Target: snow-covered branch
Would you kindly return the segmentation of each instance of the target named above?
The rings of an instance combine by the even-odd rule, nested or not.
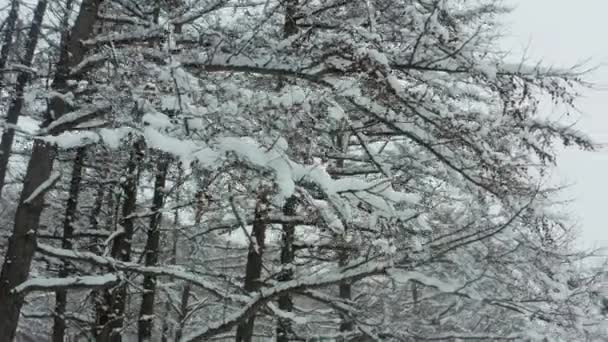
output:
[[[203,277],[187,271],[183,268],[178,266],[145,266],[135,263],[122,261],[108,257],[100,256],[96,254],[88,252],[82,252],[64,249],[60,249],[50,246],[42,244],[38,244],[37,249],[43,254],[63,259],[86,262],[99,266],[103,266],[120,271],[161,276],[170,276],[174,278],[187,281],[208,291],[221,298],[226,298],[226,292],[222,284],[217,284]],[[235,300],[243,300],[244,296],[234,296],[228,295],[228,298]]]
[[[94,276],[80,276],[61,278],[38,278],[30,279],[14,288],[12,291],[17,294],[24,295],[30,292],[38,291],[41,292],[50,292],[59,290],[76,289],[86,289],[103,288],[113,286],[117,284],[121,281],[121,275],[114,273],[107,273],[109,274]]]

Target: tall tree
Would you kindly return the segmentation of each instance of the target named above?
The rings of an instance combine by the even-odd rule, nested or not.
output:
[[[170,160],[168,156],[164,155],[160,155],[156,163],[157,167],[154,184],[154,192],[151,209],[152,214],[147,234],[147,238],[144,250],[144,262],[146,266],[156,266],[159,258],[160,247],[162,212],[165,200],[166,183]],[[152,338],[156,291],[156,287],[157,277],[153,275],[145,275],[143,282],[143,290],[142,301],[140,309],[138,325],[138,337],[140,342],[148,341]]]
[[[132,253],[132,242],[134,234],[134,216],[137,204],[137,199],[138,185],[140,178],[140,169],[141,163],[145,154],[145,147],[144,142],[137,137],[132,146],[126,172],[126,179],[122,185],[124,197],[122,208],[121,218],[118,231],[111,242],[111,256],[117,260],[130,262]],[[127,284],[123,283],[103,295],[104,302],[96,320],[98,326],[96,338],[98,342],[118,342],[122,341],[122,331],[124,320],[124,316],[128,299]]]
[[[72,168],[68,197],[63,223],[63,235],[61,241],[61,248],[68,249],[72,249],[74,230],[74,224],[76,220],[78,212],[78,202],[81,188],[84,158],[86,157],[86,148],[82,147],[77,149]],[[67,290],[61,289],[55,293],[55,307],[53,331],[53,342],[62,342],[65,340],[66,328],[66,318],[65,316],[67,304]],[[68,263],[62,263],[58,273],[59,278],[66,278],[69,274]]]
[[[0,49],[0,71],[4,71],[6,67],[9,57],[11,51],[13,46],[13,41],[15,37],[17,25],[19,14],[20,0],[11,0],[9,12],[3,26],[2,26],[4,34],[3,36],[2,45]],[[3,77],[0,77],[0,93],[4,86],[4,81]]]
[[[5,185],[10,156],[15,136],[15,126],[17,123],[24,104],[25,89],[29,82],[30,78],[29,69],[19,73],[15,87],[13,100],[12,100],[7,112],[5,124],[0,141],[0,196]],[[31,67],[42,28],[42,24],[46,11],[48,0],[39,0],[34,10],[34,14],[28,34],[25,46],[25,52],[22,58],[22,63],[27,67]],[[19,0],[14,0],[11,5],[11,11],[9,15],[9,26],[12,21],[17,19],[12,17],[13,13],[13,6],[18,7]],[[0,64],[0,69],[4,68]]]
[[[269,209],[269,197],[268,190],[262,189],[258,194],[255,209],[255,216],[252,228],[249,244],[244,282],[244,290],[248,292],[253,292],[257,290],[261,287],[261,278],[263,266],[263,258],[265,249],[266,231],[267,227],[265,222]],[[238,325],[236,333],[236,342],[251,342],[254,334],[255,312],[252,312],[250,316],[245,319],[242,323]],[[236,215],[238,210],[235,206],[234,210]]]
[[[8,244],[0,277],[0,315],[4,317],[0,324],[0,335],[10,340],[14,338],[23,301],[21,297],[12,292],[13,288],[27,279],[36,246],[36,235],[40,222],[40,216],[44,207],[44,195],[57,179],[58,175],[52,175],[53,161],[53,144],[40,140],[36,140],[33,148],[31,157],[26,171],[24,183],[15,217],[14,226]],[[81,5],[80,11],[68,37],[62,44],[62,49],[57,68],[57,73],[53,82],[53,89],[59,92],[66,91],[70,77],[70,69],[82,61],[86,48],[80,43],[92,34],[101,0],[84,0]],[[53,97],[50,102],[44,126],[48,129],[53,128],[55,122],[70,110],[69,105],[61,98]]]
[[[278,277],[279,281],[288,281],[293,279],[293,272],[295,257],[295,248],[294,250],[296,225],[290,223],[282,224],[282,233],[281,244],[280,261],[282,269]],[[283,38],[288,39],[298,32],[296,20],[298,5],[298,0],[289,0],[284,3],[285,17]],[[288,342],[290,338],[294,333],[289,319],[278,318],[277,323],[277,327],[276,331],[277,337],[277,342]],[[286,202],[283,207],[283,213],[287,216],[294,216],[298,213],[296,211],[298,199],[294,194],[286,200]],[[284,294],[278,298],[278,305],[280,310],[287,312],[293,312],[293,298],[291,294]]]

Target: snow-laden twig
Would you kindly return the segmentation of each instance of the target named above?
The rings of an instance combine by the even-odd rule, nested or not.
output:
[[[36,188],[23,202],[23,203],[27,204],[31,202],[37,198],[38,197],[42,195],[52,188],[54,184],[58,181],[61,176],[62,175],[58,172],[53,172],[50,177]]]
[[[87,289],[108,287],[116,284],[120,281],[121,277],[120,275],[113,273],[94,276],[81,276],[61,278],[36,278],[27,280],[13,289],[12,292],[16,294],[26,294],[34,291],[49,292],[64,289]]]
[[[82,261],[90,263],[95,265],[109,267],[121,271],[136,272],[134,273],[162,276],[168,276],[187,281],[210,292],[220,298],[226,298],[225,293],[225,286],[222,284],[216,284],[199,275],[186,271],[183,267],[169,265],[161,266],[144,266],[137,263],[120,261],[109,257],[105,257],[89,252],[85,252],[56,248],[48,245],[38,244],[37,250],[44,254],[63,259]],[[250,297],[235,295],[230,295],[229,299],[240,302],[245,301]]]

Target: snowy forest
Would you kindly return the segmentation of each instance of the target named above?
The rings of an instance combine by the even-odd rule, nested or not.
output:
[[[499,0],[3,0],[0,4],[0,234],[0,341],[34,342],[307,341],[608,341],[608,277],[606,269],[586,261],[597,252],[578,249],[576,224],[564,213],[560,187],[550,180],[561,146],[594,151],[598,146],[582,132],[542,111],[548,102],[566,116],[574,110],[582,90],[593,86],[588,80],[589,65],[555,67],[514,55],[500,46],[511,7]]]

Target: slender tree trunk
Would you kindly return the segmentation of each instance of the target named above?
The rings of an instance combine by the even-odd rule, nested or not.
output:
[[[130,216],[135,212],[137,200],[137,191],[139,179],[139,169],[144,153],[144,142],[138,138],[133,147],[127,168],[128,177],[126,181],[123,185],[123,190],[125,197],[122,207],[122,228],[124,231],[114,239],[111,252],[111,256],[116,259],[123,261],[130,261],[131,257],[131,242],[133,237],[134,227],[133,220]],[[121,330],[123,326],[127,297],[127,288],[126,284],[121,284],[110,293],[106,292],[104,295],[106,302],[103,307],[107,309],[100,313],[102,317],[97,319],[101,327],[101,331],[97,337],[97,342],[122,342]]]
[[[172,246],[169,260],[169,264],[173,265],[177,264],[179,240],[180,215],[180,209],[176,208],[174,212],[172,236]],[[169,321],[171,317],[172,308],[169,298],[165,303],[164,311],[166,313],[163,319],[161,342],[170,342],[169,338],[171,335],[171,329]],[[176,204],[181,202],[181,185],[183,174],[183,169],[180,163],[177,164],[178,172],[175,182],[178,186],[176,187],[174,200]],[[175,279],[171,276],[170,280],[171,284]],[[178,337],[175,341],[179,341]]]
[[[264,189],[259,196],[256,204],[255,213],[250,242],[246,268],[246,274],[244,284],[245,291],[250,292],[257,291],[260,287],[260,279],[263,263],[263,257],[265,245],[266,224],[263,222],[267,215],[269,209],[268,194]],[[244,322],[238,325],[236,335],[236,342],[251,342],[253,337],[254,329],[255,313]]]
[[[348,301],[352,299],[352,283],[349,281],[341,281],[339,285],[339,296],[340,298]],[[344,332],[353,331],[353,322],[347,317],[344,314],[342,317],[342,322],[340,325],[340,331]],[[345,266],[348,259],[348,255],[344,252],[340,252],[340,266]]]
[[[6,182],[6,177],[10,156],[15,135],[14,127],[17,123],[24,103],[24,94],[25,88],[29,82],[30,76],[28,72],[20,72],[17,78],[14,97],[8,109],[5,124],[0,142],[0,196]],[[47,4],[47,0],[39,0],[35,9],[25,48],[25,52],[22,63],[29,67],[32,65],[34,55],[38,42],[43,19],[46,11]],[[0,69],[5,67],[1,65]],[[2,86],[0,82],[0,91]]]
[[[175,341],[179,341],[182,336],[188,314],[188,304],[190,296],[191,290],[191,283],[185,281],[182,288],[182,292],[180,300],[180,306],[177,319],[178,325],[176,329],[175,336]],[[201,181],[202,177],[199,174],[198,178],[199,182],[198,185],[199,189],[195,195],[197,200],[195,211],[195,227],[200,225],[204,209],[204,191],[205,187]],[[177,257],[177,250],[175,245],[174,248],[175,254]],[[177,234],[174,241],[177,242]]]
[[[104,201],[104,196],[106,193],[106,188],[109,187],[108,185],[103,183],[111,174],[111,167],[108,162],[108,164],[101,166],[99,165],[99,159],[94,157],[95,166],[98,170],[99,174],[98,173],[99,178],[102,182],[97,185],[97,190],[95,196],[95,200],[92,209],[90,213],[89,220],[91,230],[96,230],[99,228],[100,220],[100,216],[102,212]],[[102,154],[102,158],[107,158],[109,163],[110,156],[109,158],[109,152],[108,155]],[[95,242],[95,239],[91,241],[93,246]],[[110,194],[112,192],[111,185],[109,191]],[[104,163],[104,159],[101,159],[103,165]],[[101,171],[97,168],[102,167]],[[94,252],[98,251],[92,250]]]
[[[16,29],[19,14],[20,0],[11,0],[11,7],[5,23],[4,34],[2,46],[0,50],[0,71],[5,69],[8,61],[9,53],[11,50]],[[0,93],[2,90],[4,85],[4,81],[3,76],[0,76]]]
[[[288,281],[293,279],[293,263],[295,256],[293,247],[295,236],[295,224],[284,224],[283,227],[280,261],[283,268],[282,272],[279,276],[279,281]],[[284,37],[287,38],[297,33],[297,27],[295,19],[297,12],[298,0],[288,0],[284,2],[285,8]],[[290,320],[279,318],[277,321],[276,335],[277,333],[277,342],[288,342],[291,336],[293,336],[293,331]],[[278,298],[279,309],[288,312],[293,311],[293,300],[291,294],[287,293]],[[292,195],[286,202],[283,208],[283,213],[287,216],[292,216],[296,214],[297,198]]]
[[[106,185],[100,184],[98,190],[95,207],[94,207],[91,219],[91,228],[95,229],[102,223],[107,231],[111,231],[116,229],[116,220],[118,217],[119,209],[116,203],[115,184],[111,183]],[[95,309],[95,319],[91,328],[92,335],[97,339],[101,334],[101,330],[109,320],[109,310],[108,306],[111,302],[110,293],[106,288],[102,290],[95,290],[93,294],[93,298]],[[110,152],[102,155],[102,162],[108,167],[103,170],[105,176],[100,179],[107,179],[113,177]],[[103,254],[103,246],[92,243],[92,251],[99,254]],[[104,199],[105,198],[107,212],[102,222],[100,220],[99,214],[103,213]]]
[[[69,192],[63,224],[62,249],[72,249],[72,243],[75,219],[77,213],[78,201],[81,185],[82,178],[83,160],[86,155],[86,148],[79,148],[76,154],[72,169]],[[55,295],[55,310],[53,331],[52,342],[63,342],[65,338],[66,324],[64,315],[66,310],[67,302],[67,290],[58,290]],[[60,266],[59,277],[68,277],[68,267],[65,262]]]
[[[288,281],[293,279],[293,262],[295,258],[295,254],[293,246],[295,235],[295,224],[283,224],[282,241],[280,259],[281,264],[283,268],[279,277],[279,281]],[[290,320],[279,318],[277,324],[277,342],[288,342],[293,333]],[[285,294],[278,297],[278,301],[279,309],[288,312],[293,311],[293,302],[291,294]],[[286,202],[283,208],[283,214],[287,216],[292,216],[296,214],[297,199],[295,196],[291,196]]]
[[[109,211],[107,217],[112,216],[113,206],[113,186],[110,182],[110,185],[100,182],[97,187],[94,204],[89,216],[90,230],[94,231],[99,229],[102,212],[104,205],[104,196],[108,198],[106,205]],[[97,330],[98,324],[97,320],[104,311],[102,306],[105,302],[104,298],[105,290],[93,290],[91,296],[93,304],[95,308],[95,321],[93,321],[89,330],[92,336],[97,336]],[[105,165],[98,175],[98,179],[106,181],[111,174],[111,167],[109,162],[104,164],[106,158],[110,157],[102,153],[101,162]],[[103,250],[98,237],[92,237],[89,242],[89,251],[98,254],[102,254]],[[104,219],[106,229],[109,230],[112,225],[112,219]],[[93,160],[98,163],[98,159],[94,157]]]
[[[185,321],[188,314],[188,304],[190,296],[191,290],[191,284],[187,282],[183,285],[180,306],[180,310],[178,316],[178,326],[176,330],[175,337],[175,341],[179,341],[181,339],[185,325]]]
[[[351,300],[352,296],[352,282],[348,280],[344,280],[339,283],[339,298],[346,300]],[[353,323],[346,315],[342,314],[341,317],[342,321],[339,327],[341,332],[353,331]],[[347,249],[343,249],[338,252],[338,262],[340,266],[346,266],[349,259],[349,253]],[[337,140],[338,148],[344,152],[346,152],[349,139],[348,135],[338,135]],[[340,169],[344,167],[344,159],[337,160],[337,165]],[[337,240],[345,244],[345,236],[337,237]],[[348,227],[344,227],[344,235],[347,234]]]
[[[20,311],[23,304],[23,298],[12,293],[13,288],[27,279],[36,246],[36,235],[39,225],[40,218],[44,205],[44,194],[50,187],[48,183],[52,170],[54,149],[52,145],[40,140],[35,140],[31,157],[26,170],[25,179],[18,207],[16,211],[13,232],[8,241],[8,245],[0,277],[0,332],[0,336],[8,341],[12,341],[15,337]],[[69,38],[62,43],[62,50],[57,73],[53,83],[53,88],[59,91],[66,90],[69,69],[82,61],[85,53],[85,47],[80,43],[91,35],[97,16],[98,6],[102,0],[86,0],[82,2],[80,12],[72,29]],[[50,103],[45,125],[49,124],[54,118],[58,118],[65,114],[69,108],[61,99],[53,98]]]
[[[162,219],[162,213],[159,211],[163,208],[165,199],[165,189],[167,174],[169,163],[169,156],[161,155],[157,164],[152,208],[153,212],[148,233],[145,249],[144,250],[146,266],[155,266],[158,262],[160,238],[160,227]],[[151,340],[153,325],[154,306],[157,277],[152,275],[144,275],[143,284],[144,289],[138,323],[138,334],[140,342],[146,342]]]

